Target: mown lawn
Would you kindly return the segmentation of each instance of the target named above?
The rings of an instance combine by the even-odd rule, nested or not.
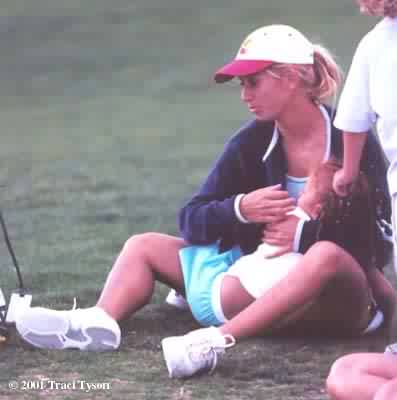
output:
[[[231,56],[247,33],[263,24],[278,23],[292,24],[336,53],[341,64],[347,68],[355,44],[373,21],[358,15],[353,1],[319,2],[312,0],[266,2],[257,0],[184,1],[180,0],[95,0],[83,2],[75,0],[3,0],[0,6],[0,114],[1,126],[0,165],[1,205],[27,287],[33,292],[33,303],[61,309],[71,307],[75,296],[80,307],[92,305],[119,250],[129,235],[153,230],[177,235],[176,211],[199,185],[230,134],[249,116],[239,100],[238,88],[234,85],[216,87],[211,81],[212,72]],[[26,349],[15,336],[7,346],[0,348],[0,394],[2,398],[105,399],[243,399],[324,400],[323,383],[331,362],[340,355],[350,351],[383,349],[385,336],[348,341],[325,339],[252,339],[229,351],[213,375],[182,381],[172,381],[167,376],[159,343],[164,336],[184,333],[196,326],[189,313],[180,313],[163,304],[166,288],[158,285],[152,304],[123,324],[123,342],[119,351],[109,354],[89,354],[74,352],[54,352]],[[0,285],[8,295],[18,285],[5,244],[0,242]],[[66,382],[83,382],[103,384],[98,390],[65,387]],[[21,390],[23,381],[47,382],[47,389]],[[9,390],[9,381],[19,381],[20,390]]]

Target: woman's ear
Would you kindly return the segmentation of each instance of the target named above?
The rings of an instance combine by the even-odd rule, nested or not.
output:
[[[300,84],[301,80],[299,74],[295,66],[288,66],[290,67],[284,69],[283,72],[283,76],[285,79],[286,85],[291,89],[296,89]]]

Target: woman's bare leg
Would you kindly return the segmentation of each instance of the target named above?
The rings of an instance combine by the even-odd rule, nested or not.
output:
[[[333,400],[390,400],[394,397],[381,397],[391,388],[387,387],[383,388],[383,386],[392,380],[397,378],[397,357],[389,354],[373,353],[358,353],[344,356],[338,359],[332,366],[326,384],[328,393]],[[379,394],[380,398],[375,395],[382,386],[382,390]]]
[[[149,301],[153,293],[155,281],[158,280],[183,293],[184,289],[183,276],[179,259],[179,250],[186,245],[182,239],[159,233],[146,233],[133,236],[128,239],[116,260],[109,274],[97,304],[97,306],[105,310],[114,320],[119,320],[136,311]]]
[[[309,323],[321,324],[328,319],[348,325],[352,332],[358,332],[365,327],[368,321],[368,306],[370,302],[370,293],[367,280],[362,269],[350,255],[331,242],[318,242],[310,248],[294,269],[281,281],[261,297],[253,302],[236,315],[228,315],[227,306],[224,311],[227,318],[233,317],[219,328],[222,334],[230,334],[237,339],[263,333],[272,328],[273,325],[285,319],[290,319],[292,315],[296,315],[295,319],[302,318],[302,312]],[[223,300],[222,304],[226,304]]]
[[[121,338],[120,328],[117,321],[140,308],[148,302],[153,292],[155,280],[159,280],[180,291],[184,289],[182,273],[178,255],[180,249],[186,244],[181,239],[157,233],[147,233],[132,237],[126,242],[113,267],[107,278],[105,285],[96,306],[80,309],[74,309],[67,312],[40,307],[31,307],[17,319],[16,328],[21,337],[27,342],[36,347],[54,349],[78,349],[86,351],[103,351],[114,350],[119,347]]]

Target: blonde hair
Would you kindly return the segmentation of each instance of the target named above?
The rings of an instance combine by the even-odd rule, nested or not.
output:
[[[342,81],[343,74],[341,69],[330,52],[324,47],[318,44],[314,45],[314,63],[301,65],[295,64],[275,64],[269,68],[269,73],[277,77],[281,77],[273,73],[277,70],[291,69],[295,70],[298,74],[309,98],[316,103],[321,103],[329,101],[331,99],[333,104],[336,103],[336,96]]]
[[[392,18],[397,17],[397,0],[357,0],[357,2],[360,7],[360,11],[364,14],[376,16],[390,17]]]

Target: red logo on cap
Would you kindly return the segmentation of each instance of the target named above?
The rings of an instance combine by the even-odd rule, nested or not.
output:
[[[243,54],[247,53],[248,50],[252,43],[252,39],[246,39],[248,40],[244,41],[240,48],[239,53],[239,54]]]

